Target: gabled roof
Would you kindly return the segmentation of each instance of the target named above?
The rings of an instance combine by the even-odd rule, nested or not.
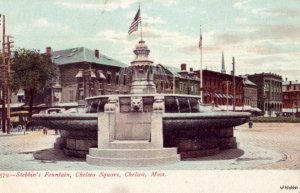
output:
[[[98,64],[103,65],[119,67],[125,67],[129,66],[127,65],[126,64],[111,58],[101,53],[99,54],[99,58],[96,57],[93,50],[83,47],[79,47],[77,48],[73,48],[64,50],[54,51],[53,50],[52,56],[51,58],[54,63],[58,65],[62,65],[74,63],[85,62]]]
[[[175,77],[184,78],[184,77],[179,74],[180,70],[179,68],[168,66],[164,66],[167,70],[171,72]]]

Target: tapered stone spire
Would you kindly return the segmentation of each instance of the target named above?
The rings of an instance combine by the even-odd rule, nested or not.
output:
[[[225,64],[224,57],[224,53],[222,50],[222,64],[221,71],[222,73],[226,73]]]
[[[153,62],[148,57],[150,51],[145,43],[145,41],[141,40],[140,40],[136,47],[134,51],[133,51],[136,56],[134,60],[131,63],[131,68],[133,68],[133,74],[132,81],[130,87],[130,93],[133,94],[145,94],[156,93],[156,89],[155,85],[153,81],[153,70],[152,72]]]

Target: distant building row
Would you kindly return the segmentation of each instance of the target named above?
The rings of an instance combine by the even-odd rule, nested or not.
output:
[[[69,105],[72,104],[82,103],[86,97],[108,94],[123,94],[129,92],[129,78],[126,71],[127,65],[111,58],[99,52],[99,50],[92,50],[82,47],[63,50],[53,51],[49,46],[46,50],[46,54],[51,55],[53,61],[59,68],[59,75],[54,85],[45,91],[45,93],[38,97],[37,104],[43,103],[47,106]],[[287,84],[286,82],[282,83],[282,77],[278,75],[270,73],[264,73],[242,76],[234,76],[235,82],[235,94],[233,86],[233,76],[225,73],[224,66],[224,58],[222,58],[222,68],[221,72],[212,71],[207,69],[203,70],[203,102],[207,104],[213,104],[220,107],[229,106],[233,104],[235,97],[235,105],[243,108],[246,106],[257,107],[264,112],[271,112],[269,111],[281,112],[283,108],[290,108],[294,105],[299,105],[299,95],[294,93],[299,91],[300,85],[294,86],[294,82]],[[200,74],[199,70],[194,71],[191,67],[188,72],[186,64],[181,64],[180,68],[169,67],[158,64],[155,68],[155,73],[154,80],[158,93],[180,93],[200,95]],[[20,91],[15,97],[13,102],[24,102],[26,100],[26,92]],[[292,91],[295,87],[296,91]]]

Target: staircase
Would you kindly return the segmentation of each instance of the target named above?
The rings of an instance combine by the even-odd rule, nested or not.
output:
[[[108,144],[107,148],[90,148],[86,160],[88,164],[103,166],[111,166],[132,167],[149,166],[158,165],[177,162],[180,161],[180,156],[177,152],[177,148],[157,148],[152,145],[149,141],[139,140],[116,140]]]

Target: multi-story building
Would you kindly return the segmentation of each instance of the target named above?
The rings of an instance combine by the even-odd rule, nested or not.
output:
[[[238,106],[243,106],[244,96],[244,87],[243,78],[238,76],[234,76],[223,72],[218,72],[205,69],[205,70],[202,71],[203,77],[203,102],[209,104],[209,103],[213,103],[216,105],[233,105],[234,99],[235,97],[235,105]],[[200,77],[199,73],[199,69],[194,73],[199,77]],[[235,90],[234,87],[234,83],[233,79],[235,79]]]
[[[269,116],[272,112],[279,113],[282,111],[282,77],[279,75],[271,73],[260,73],[258,74],[246,75],[250,81],[254,82],[257,86],[257,90],[258,106],[265,114],[269,114]]]
[[[289,109],[293,109],[300,106],[300,82],[297,81],[299,80],[293,81],[289,81],[286,79],[282,84],[282,92],[283,98],[282,96],[283,105],[282,103],[283,108]]]
[[[81,102],[87,97],[105,94],[120,93],[126,92],[126,82],[122,82],[122,87],[119,83],[119,75],[120,69],[127,66],[127,65],[100,53],[98,49],[94,50],[94,51],[84,47],[81,47],[56,51],[52,51],[51,46],[46,49],[46,54],[51,55],[52,60],[58,67],[59,72],[57,81],[48,92],[45,97],[47,106],[50,106],[56,103],[77,102]]]
[[[173,77],[169,80],[175,82],[175,88],[174,93],[181,94],[186,94],[199,95],[200,93],[200,79],[196,75],[192,67],[188,72],[186,64],[181,64],[180,69],[178,68],[170,67],[166,67],[168,71],[172,73]]]
[[[244,105],[253,107],[257,107],[257,85],[251,81],[246,77],[244,77]]]

